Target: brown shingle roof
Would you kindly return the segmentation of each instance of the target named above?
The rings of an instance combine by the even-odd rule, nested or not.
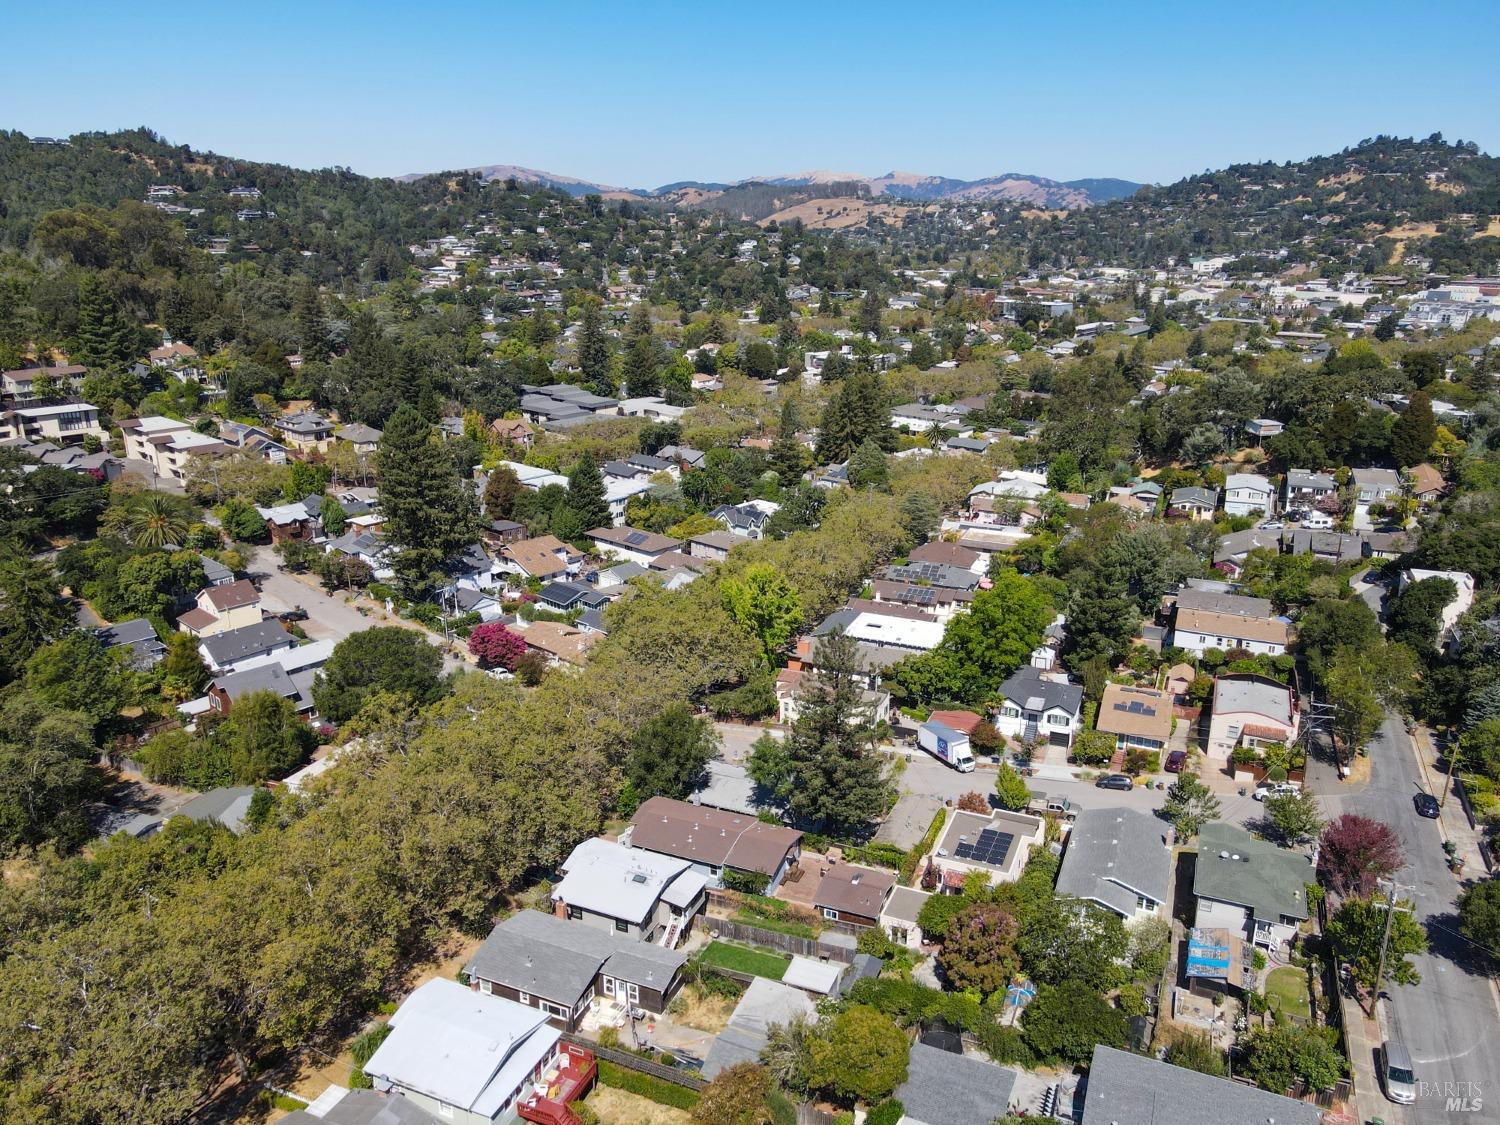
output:
[[[558,552],[567,550],[567,546],[551,534],[518,541],[502,548],[502,556],[514,562],[530,576],[541,578],[564,572],[567,564],[559,556]]]
[[[563,623],[550,621],[532,621],[521,634],[529,646],[547,654],[572,664],[583,664],[591,648],[601,638],[596,634],[588,633]]]
[[[1286,645],[1290,637],[1286,623],[1273,619],[1247,617],[1236,614],[1187,609],[1179,606],[1175,619],[1175,629],[1240,640]]]
[[[1433,465],[1423,463],[1412,467],[1410,471],[1413,485],[1413,491],[1416,496],[1430,495],[1444,491],[1446,487],[1446,483],[1441,473]]]
[[[207,588],[203,593],[215,610],[221,613],[239,607],[257,604],[260,600],[260,593],[248,579],[242,579],[220,586]]]
[[[632,821],[631,845],[714,867],[728,866],[736,869],[772,875],[802,839],[802,832],[788,828],[766,824],[752,817],[654,796],[641,805]]]
[[[828,908],[869,918],[878,918],[886,900],[897,881],[894,873],[879,869],[849,864],[838,864],[826,870],[814,897],[814,905],[820,908]]]
[[[1096,723],[1096,728],[1107,733],[1139,736],[1164,742],[1170,737],[1172,718],[1171,700],[1166,693],[1152,689],[1129,687],[1117,684],[1107,684],[1101,702]]]
[[[955,543],[940,541],[933,541],[916,548],[909,553],[908,558],[913,562],[927,562],[954,566],[964,569],[971,569],[981,556],[978,552]]]

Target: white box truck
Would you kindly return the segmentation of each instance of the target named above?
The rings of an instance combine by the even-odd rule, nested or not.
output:
[[[971,749],[969,736],[935,720],[930,719],[919,727],[917,740],[920,747],[948,765],[963,773],[972,772],[975,768],[975,760]]]

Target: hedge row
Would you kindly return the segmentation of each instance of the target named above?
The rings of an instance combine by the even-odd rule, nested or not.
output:
[[[652,1076],[624,1068],[600,1058],[598,1062],[598,1079],[606,1085],[624,1090],[664,1105],[690,1111],[696,1106],[700,1098],[698,1092]]]

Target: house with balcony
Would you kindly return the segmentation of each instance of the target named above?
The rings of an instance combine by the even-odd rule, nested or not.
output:
[[[120,422],[126,459],[149,464],[158,476],[177,481],[184,481],[193,456],[215,456],[229,452],[229,447],[217,437],[200,433],[184,422],[160,416],[148,416]]]
[[[1070,748],[1081,727],[1081,712],[1084,694],[1081,687],[1030,665],[1019,669],[1003,682],[999,692],[1000,698],[994,724],[1001,734],[1012,740],[1043,741],[1050,745]]]
[[[88,403],[73,402],[49,405],[20,407],[0,412],[0,440],[18,439],[30,442],[51,442],[58,445],[76,444],[91,436],[103,443],[109,439],[100,422],[98,408]]]
[[[86,366],[79,364],[25,367],[0,373],[0,397],[6,404],[19,407],[31,404],[36,400],[39,380],[50,382],[54,392],[69,395],[76,391],[87,371]]]
[[[204,638],[258,624],[262,621],[260,592],[248,579],[241,579],[223,585],[206,587],[197,594],[195,607],[180,615],[177,622],[179,630],[199,638]]]
[[[1296,740],[1299,729],[1299,718],[1294,694],[1288,686],[1266,677],[1251,675],[1225,675],[1215,680],[1206,753],[1211,760],[1227,762],[1236,748],[1243,747],[1259,748],[1272,744],[1291,744]]]
[[[431,1118],[463,1125],[505,1125],[522,1119],[549,1125],[573,1125],[580,1119],[568,1106],[585,1092],[597,1069],[592,1053],[561,1043],[561,1035],[538,1009],[476,993],[449,979],[430,980],[410,994],[389,1020],[391,1031],[363,1068],[378,1095],[415,1106]],[[382,1105],[370,1121],[410,1122],[410,1116]]]
[[[1095,725],[1097,729],[1114,737],[1117,749],[1125,751],[1137,750],[1158,751],[1165,747],[1171,733],[1173,720],[1171,698],[1165,692],[1154,689],[1109,683],[1105,687]]]
[[[648,942],[534,910],[522,910],[496,925],[463,969],[475,991],[538,1010],[560,1031],[575,1032],[597,1000],[654,1013],[664,1012],[681,987],[686,955]]]
[[[1280,950],[1295,934],[1300,924],[1309,918],[1305,887],[1316,880],[1310,856],[1255,838],[1243,828],[1223,822],[1213,822],[1201,828],[1193,889],[1196,900],[1194,928],[1222,928],[1268,950]]]
[[[334,440],[334,425],[330,420],[315,411],[303,410],[277,418],[273,424],[287,447],[303,452],[326,452]]]
[[[1293,468],[1286,473],[1283,488],[1283,508],[1310,507],[1319,501],[1336,495],[1338,487],[1332,474]]]
[[[672,949],[686,936],[695,918],[705,910],[707,878],[687,860],[659,855],[593,837],[576,846],[562,865],[564,876],[552,889],[553,906],[569,920]]]

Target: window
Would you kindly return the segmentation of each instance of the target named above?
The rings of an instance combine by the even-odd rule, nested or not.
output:
[[[1048,714],[1048,724],[1052,726],[1061,727],[1065,727],[1069,725],[1069,717],[1065,715]]]
[[[438,1107],[438,1112],[441,1117],[451,1119],[454,1117],[454,1107],[446,1103],[439,1102]]]
[[[569,905],[567,909],[567,915],[570,920],[580,920],[582,917],[582,909],[574,905]]]
[[[522,991],[518,993],[518,1002],[524,1005],[530,1005],[531,1001],[531,998],[529,993]]]
[[[479,982],[479,986],[481,993],[488,995],[493,994],[493,985],[491,981],[482,979]]]
[[[629,924],[624,920],[616,919],[614,923],[614,927],[617,932],[628,933],[629,929]]]
[[[1014,718],[1019,717],[1020,713],[1019,709],[1011,705],[1007,705],[1002,708],[1002,713],[1005,717]]]
[[[539,1002],[540,1009],[550,1015],[567,1020],[571,1014],[569,1009],[563,1006],[544,1000]]]
[[[837,920],[838,916],[838,912],[836,909],[824,907],[822,910],[823,916],[828,919]]]

